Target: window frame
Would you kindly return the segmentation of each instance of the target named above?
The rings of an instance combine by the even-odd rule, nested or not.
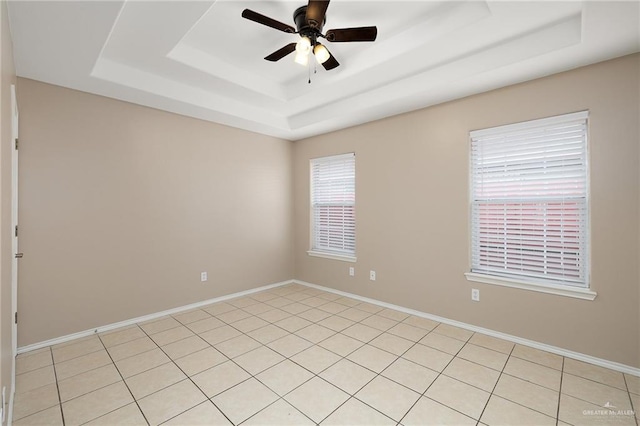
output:
[[[355,211],[356,207],[355,196],[355,187],[356,183],[355,168],[355,152],[341,154],[314,158],[309,160],[309,174],[310,178],[309,187],[309,200],[310,214],[309,218],[310,222],[309,231],[309,249],[306,253],[310,256],[349,262],[357,262],[355,240],[356,236],[355,225]],[[353,179],[354,191],[353,212],[354,218],[353,222],[354,230],[353,234],[354,242],[354,252],[337,250],[326,249],[315,247],[315,232],[316,228],[315,217],[314,194],[314,163],[321,162],[340,161],[346,158],[353,158]]]
[[[590,220],[590,170],[589,127],[590,123],[588,110],[566,114],[474,131],[469,133],[469,188],[468,192],[469,198],[469,272],[465,273],[466,280],[471,281],[570,297],[593,301],[598,294],[590,288],[591,249]],[[584,236],[586,240],[584,255],[586,264],[585,269],[585,286],[580,286],[558,283],[538,278],[519,276],[514,273],[511,277],[484,271],[477,272],[472,270],[473,259],[472,255],[474,251],[473,240],[474,218],[473,214],[474,198],[474,169],[472,148],[474,138],[519,130],[534,129],[573,120],[585,120],[586,124],[585,145],[585,163],[586,167],[585,186],[585,206],[586,222],[584,232]],[[522,198],[523,202],[532,198]]]

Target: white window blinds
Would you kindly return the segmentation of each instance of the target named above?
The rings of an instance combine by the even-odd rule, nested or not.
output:
[[[321,158],[311,160],[311,197],[312,219],[312,250],[351,256],[355,255],[355,153]]]
[[[587,111],[550,118],[471,132],[471,201],[472,205],[471,242],[472,246],[471,261],[472,272],[540,283],[588,287],[588,244]]]

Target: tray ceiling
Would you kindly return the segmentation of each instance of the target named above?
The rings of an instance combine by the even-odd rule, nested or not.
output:
[[[292,12],[305,1],[256,1],[222,0],[214,1],[73,1],[9,1],[9,10],[17,75],[291,140],[304,138],[639,51],[640,47],[640,2],[474,1],[331,1],[324,29],[376,25],[379,37],[375,43],[326,43],[342,66],[328,72],[318,65],[317,72],[294,63],[292,54],[275,63],[265,61],[263,57],[298,38],[241,18],[242,9],[248,8],[292,25]]]

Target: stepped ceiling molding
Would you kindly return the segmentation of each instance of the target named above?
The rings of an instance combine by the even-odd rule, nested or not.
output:
[[[294,34],[286,34],[240,17],[246,7],[293,26],[292,14],[304,1],[254,1],[220,0],[216,1],[9,1],[9,12],[17,72],[20,76],[290,140],[297,140],[640,51],[640,2],[602,1],[367,1],[331,0],[324,29],[376,25],[379,39],[372,43],[325,43],[342,66],[328,72],[319,65],[307,84],[310,70],[293,62],[293,54],[273,64],[262,58],[299,37]]]

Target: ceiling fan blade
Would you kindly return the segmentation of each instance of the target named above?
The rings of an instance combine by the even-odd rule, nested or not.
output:
[[[291,43],[276,51],[264,58],[266,60],[270,61],[275,62],[283,58],[291,53],[295,51],[296,45],[296,43]]]
[[[333,55],[329,52],[330,56],[328,60],[323,63],[322,66],[328,71],[333,69],[339,66],[340,65]]]
[[[329,42],[358,42],[375,41],[377,36],[377,26],[369,26],[367,27],[349,28],[328,30],[325,37]]]
[[[245,9],[242,13],[242,17],[247,19],[264,25],[287,33],[295,33],[296,31],[293,27],[268,17],[256,12],[249,9]]]
[[[306,20],[310,27],[315,28],[321,28],[324,24],[325,19],[326,11],[329,5],[329,0],[309,0],[306,13]]]

